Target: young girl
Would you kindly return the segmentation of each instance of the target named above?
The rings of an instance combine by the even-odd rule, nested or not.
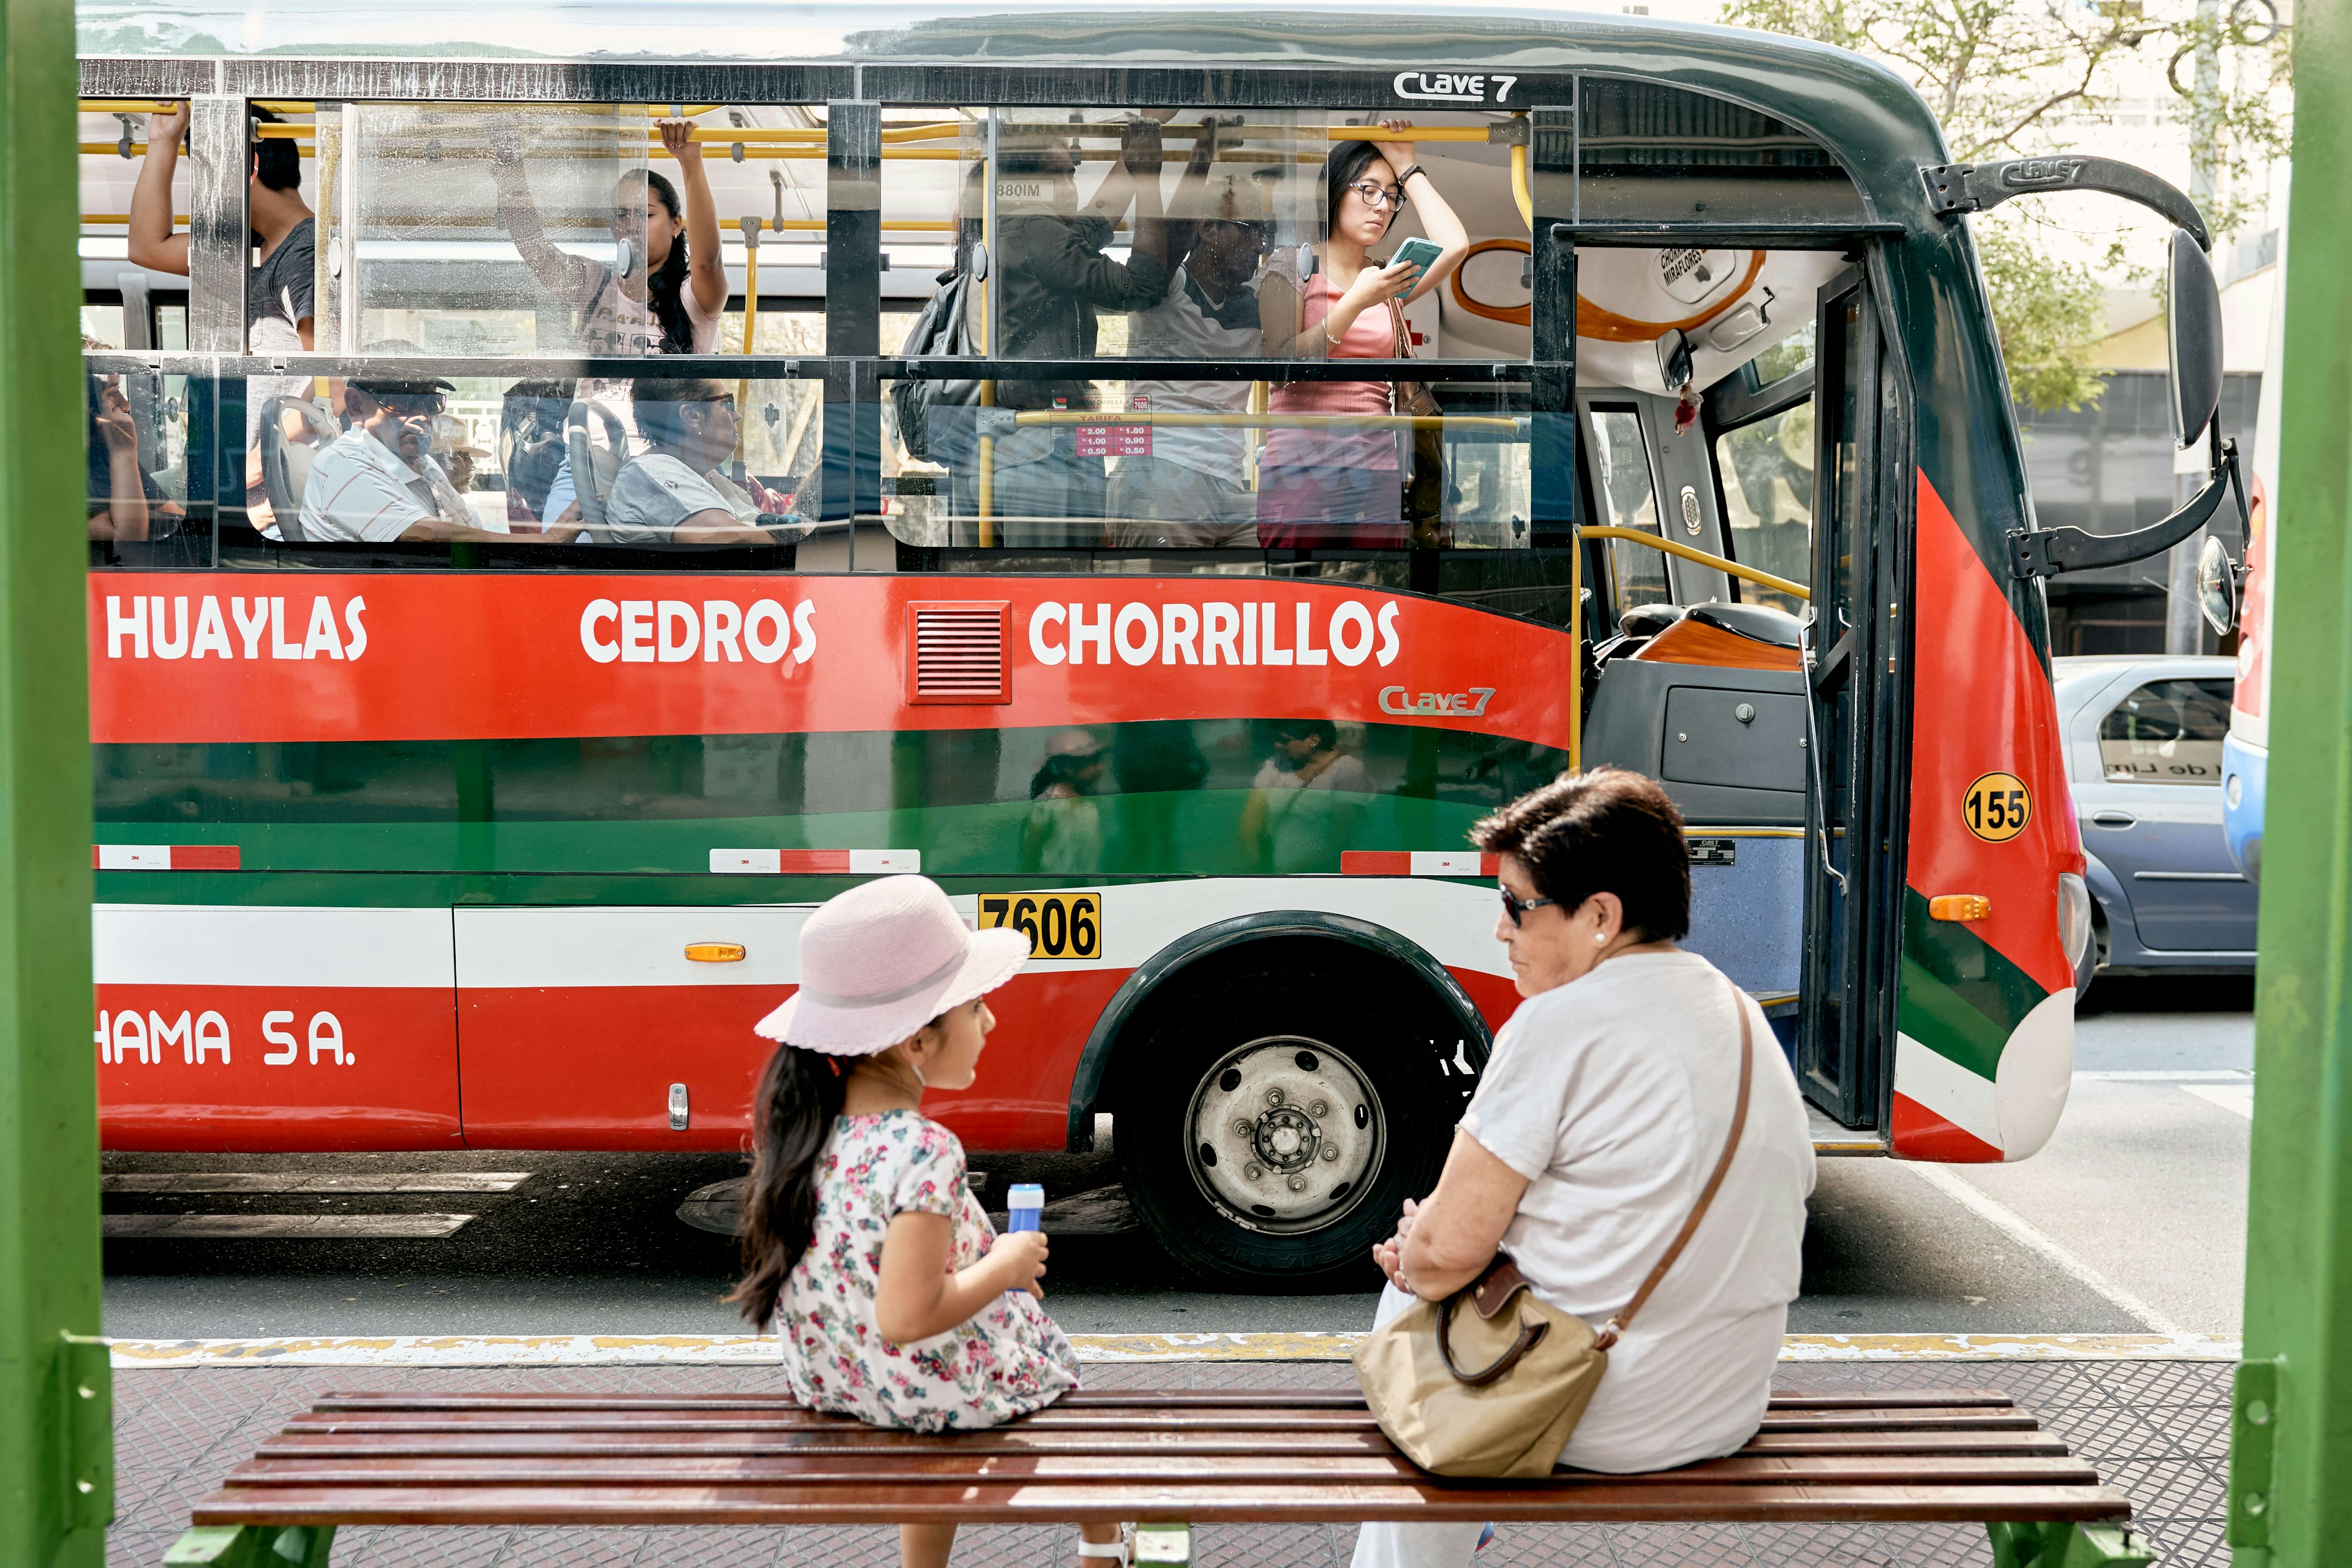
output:
[[[746,1277],[729,1297],[760,1330],[781,1319],[783,1363],[793,1394],[810,1408],[852,1415],[877,1426],[928,1432],[992,1427],[1046,1405],[1080,1381],[1073,1352],[1038,1302],[1048,1249],[1042,1231],[996,1236],[965,1183],[965,1154],[956,1136],[919,1113],[924,1090],[969,1089],[994,1020],[983,998],[1027,961],[1028,941],[1014,931],[970,931],[935,883],[915,875],[869,881],[826,902],[802,930],[800,990],[755,1027],[779,1042],[755,1093],[755,1158],[744,1204]],[[902,1525],[899,1541],[905,1568],[940,1568],[948,1562],[955,1525]],[[1127,1560],[1119,1525],[1081,1525],[1081,1557]]]

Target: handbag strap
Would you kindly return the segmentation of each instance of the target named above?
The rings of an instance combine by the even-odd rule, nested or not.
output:
[[[1749,1105],[1753,1066],[1752,1030],[1745,996],[1727,979],[1734,996],[1736,1013],[1739,1020],[1741,1060],[1738,1095],[1728,1134],[1717,1163],[1691,1213],[1658,1263],[1654,1267],[1631,1301],[1611,1319],[1596,1340],[1596,1347],[1605,1351],[1615,1343],[1684,1250],[1706,1214],[1729,1169],[1739,1144]]]

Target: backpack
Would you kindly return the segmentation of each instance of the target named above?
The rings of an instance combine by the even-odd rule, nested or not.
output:
[[[935,408],[968,408],[979,405],[980,381],[907,378],[890,388],[901,443],[909,458],[954,466],[968,437],[969,418],[940,420],[935,429],[932,415]],[[908,357],[970,356],[973,353],[965,313],[971,290],[981,286],[984,269],[964,266],[966,253],[960,253],[958,268],[938,275],[939,289],[912,323],[901,352]]]

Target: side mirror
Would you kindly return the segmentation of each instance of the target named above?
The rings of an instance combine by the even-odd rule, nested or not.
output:
[[[2172,236],[2167,303],[2169,397],[2176,447],[2185,449],[2202,435],[2217,412],[2222,380],[2222,339],[2218,289],[2205,252],[2188,230],[2177,228]]]
[[[2200,611],[2218,637],[2227,637],[2235,626],[2239,609],[2237,570],[2221,539],[2208,536],[2197,564],[2197,593]]]

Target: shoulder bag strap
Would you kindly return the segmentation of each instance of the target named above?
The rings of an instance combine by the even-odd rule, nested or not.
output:
[[[1741,1064],[1738,1094],[1728,1135],[1716,1166],[1685,1223],[1627,1306],[1614,1315],[1596,1340],[1596,1347],[1604,1351],[1615,1343],[1678,1258],[1702,1221],[1727,1174],[1740,1142],[1750,1100],[1753,1062],[1752,1034],[1746,997],[1727,979],[1733,993],[1740,1031]]]

